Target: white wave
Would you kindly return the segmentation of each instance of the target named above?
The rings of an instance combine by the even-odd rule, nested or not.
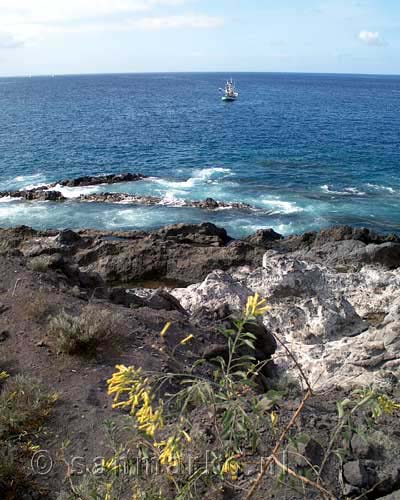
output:
[[[271,210],[271,215],[278,214],[291,214],[305,211],[304,209],[298,206],[296,203],[277,199],[261,199],[260,202]]]
[[[41,177],[44,175],[41,173],[36,173],[36,174],[16,176],[13,180],[16,182],[23,182],[30,181]]]
[[[185,206],[185,201],[176,197],[173,192],[167,192],[164,197],[163,197],[159,203],[161,205]]]
[[[21,175],[15,177],[9,178],[4,179],[1,183],[1,190],[13,190],[30,189],[39,185],[45,185],[46,177],[44,174],[40,173],[35,173],[37,174]]]
[[[53,187],[48,189],[52,191],[59,191],[65,198],[74,199],[79,198],[79,196],[98,192],[102,190],[100,187],[104,185],[88,186],[68,187],[57,184]]]
[[[13,201],[17,201],[21,199],[22,198],[17,197],[13,197],[7,196],[5,197],[1,197],[0,199],[0,203],[8,203]]]
[[[31,224],[32,218],[46,218],[48,215],[48,209],[41,203],[30,204],[28,203],[17,203],[15,204],[2,204],[0,207],[0,219],[8,219],[13,221],[13,223],[25,223],[28,218]]]
[[[184,181],[170,180],[165,178],[153,177],[148,178],[147,180],[159,185],[160,187],[164,187],[168,189],[183,190],[194,187],[196,185],[203,183],[209,183],[216,182],[213,178],[218,176],[223,177],[233,175],[231,169],[227,168],[219,167],[210,168],[200,169],[194,170],[191,177]]]
[[[382,185],[367,183],[366,185],[370,188],[380,191],[386,191],[392,194],[394,194],[397,192],[394,188]]]
[[[321,188],[322,191],[328,194],[333,194],[343,196],[349,196],[353,195],[360,196],[364,196],[367,194],[364,192],[359,190],[358,188],[354,187],[346,187],[341,191],[332,189],[329,185],[322,185]]]
[[[23,190],[27,191],[38,188],[44,188],[48,187],[48,184],[46,183],[41,183],[37,184],[31,184],[24,186]]]
[[[129,227],[146,228],[150,226],[154,218],[153,213],[143,208],[135,207],[137,208],[130,208],[119,210],[115,213],[106,213],[107,215],[104,219],[106,227],[111,228],[120,228]]]

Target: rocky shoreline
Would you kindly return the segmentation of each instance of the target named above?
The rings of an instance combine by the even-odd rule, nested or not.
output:
[[[167,290],[190,315],[203,310],[215,311],[224,306],[241,308],[248,296],[255,292],[269,299],[272,309],[265,319],[265,327],[272,332],[279,332],[288,343],[296,342],[298,356],[306,365],[317,387],[350,386],[354,382],[366,384],[383,377],[399,366],[400,342],[394,333],[400,328],[400,238],[395,235],[382,236],[365,229],[357,229],[345,226],[285,238],[272,230],[260,230],[243,240],[233,240],[224,229],[209,223],[199,225],[179,224],[149,232],[77,231],[35,231],[27,227],[0,230],[1,240],[13,253],[29,260],[41,259],[48,263],[48,267],[65,275],[63,279],[85,289],[109,287],[122,304],[144,303],[126,290],[140,282],[176,282],[187,287]],[[340,370],[337,371],[337,358],[340,351]],[[124,288],[114,287],[115,282]],[[282,366],[287,367],[285,359]]]
[[[70,199],[63,195],[59,188],[86,187],[104,185],[110,185],[119,183],[136,182],[149,177],[139,173],[125,173],[123,174],[114,174],[98,176],[86,176],[73,179],[65,179],[51,184],[34,187],[36,188],[14,191],[0,191],[0,198],[18,199],[28,201],[39,201],[64,202]],[[81,194],[73,199],[76,202],[113,203],[118,204],[141,205],[145,206],[164,205],[176,207],[182,207],[197,208],[205,210],[231,209],[240,210],[250,210],[255,208],[248,204],[237,202],[230,202],[218,201],[210,197],[203,200],[195,200],[167,199],[157,196],[150,196],[125,193],[100,192],[100,193]]]
[[[352,389],[373,386],[383,389],[395,397],[400,397],[400,238],[396,235],[379,235],[367,229],[344,226],[285,238],[271,229],[261,230],[242,240],[232,239],[224,229],[209,223],[199,224],[178,224],[151,231],[108,231],[90,230],[36,231],[25,226],[0,230],[1,265],[0,325],[8,334],[0,345],[19,367],[25,365],[33,372],[52,377],[73,402],[75,397],[81,406],[88,409],[88,420],[79,430],[88,448],[95,452],[98,436],[90,434],[91,423],[106,416],[104,386],[98,389],[99,380],[107,377],[120,355],[110,348],[90,370],[87,392],[73,374],[66,386],[66,378],[71,377],[71,366],[67,363],[65,372],[54,364],[55,353],[40,321],[29,334],[22,312],[24,304],[41,289],[50,302],[60,303],[72,310],[78,310],[85,303],[101,304],[122,317],[129,331],[120,338],[126,343],[122,352],[148,369],[160,364],[153,346],[165,321],[173,321],[172,336],[193,334],[195,339],[186,355],[208,359],[224,353],[225,347],[218,332],[232,312],[242,309],[248,297],[256,292],[268,299],[270,309],[254,333],[257,339],[257,359],[271,361],[263,375],[266,386],[274,379],[283,375],[299,380],[296,366],[276,338],[292,351],[312,384],[317,399],[338,391],[343,394]],[[379,498],[400,488],[400,464],[391,449],[385,447],[380,453],[363,458],[355,457],[365,467],[373,461],[377,476],[386,484],[366,498]],[[384,431],[391,435],[393,450],[400,449],[400,439],[393,434],[393,423]],[[348,477],[349,491],[359,494],[369,484],[353,484]],[[316,410],[314,417],[326,421],[323,410]],[[93,390],[99,403],[92,406]],[[66,411],[73,418],[73,406]],[[80,389],[86,394],[82,400]]]

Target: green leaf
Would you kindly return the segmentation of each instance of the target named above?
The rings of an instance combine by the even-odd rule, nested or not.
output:
[[[274,401],[269,398],[265,396],[259,401],[257,406],[258,406],[259,409],[266,412],[272,409],[274,405]]]
[[[247,339],[243,339],[242,343],[248,346],[249,347],[251,348],[249,349],[255,350],[255,348],[254,344],[251,340]]]

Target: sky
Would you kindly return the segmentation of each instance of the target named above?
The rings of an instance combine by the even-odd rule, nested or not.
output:
[[[0,76],[101,73],[192,71],[237,71],[400,74],[400,0],[135,0],[0,0]]]

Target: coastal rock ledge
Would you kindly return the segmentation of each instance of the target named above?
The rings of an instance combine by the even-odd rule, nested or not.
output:
[[[249,295],[255,292],[268,299],[271,308],[264,318],[265,331],[276,336],[291,349],[304,368],[316,390],[324,390],[336,387],[346,388],[371,384],[390,385],[399,376],[400,360],[400,241],[396,235],[381,236],[367,229],[357,229],[346,226],[285,238],[272,230],[262,230],[244,240],[235,240],[229,237],[225,230],[210,223],[199,224],[177,224],[149,232],[65,231],[35,231],[26,227],[0,230],[3,252],[27,263],[39,259],[58,275],[63,287],[79,288],[79,295],[93,295],[95,290],[110,289],[108,298],[120,304],[182,310],[193,325],[202,316],[218,318],[223,309],[235,310],[243,307]],[[297,377],[295,366],[280,346],[272,357],[278,370]],[[154,295],[154,287],[162,288],[167,295]]]

